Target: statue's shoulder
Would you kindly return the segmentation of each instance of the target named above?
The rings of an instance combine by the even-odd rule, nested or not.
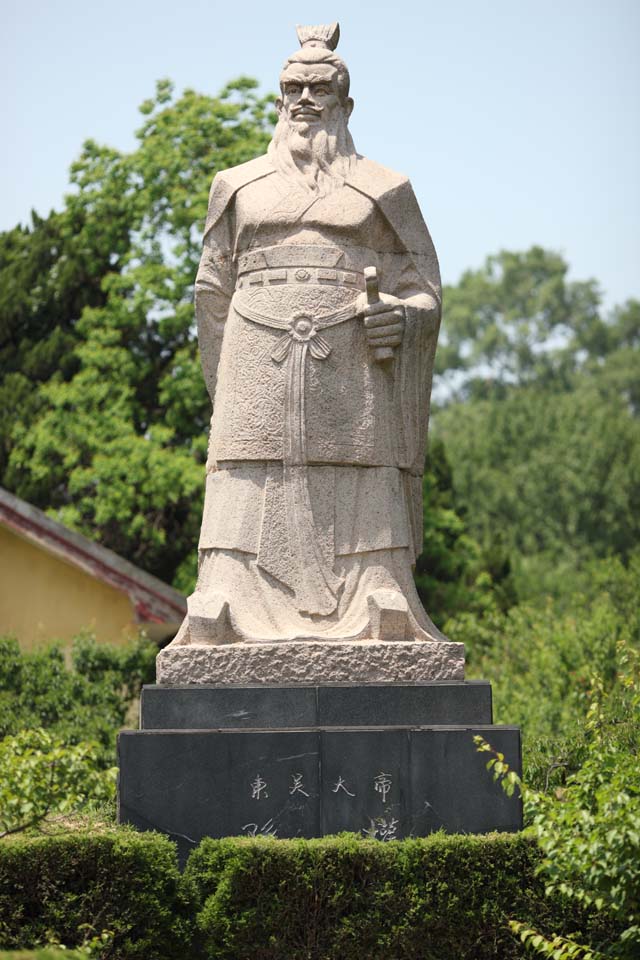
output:
[[[274,173],[274,168],[267,154],[217,173],[213,180],[210,193],[206,232],[218,221],[234,195],[243,187],[250,183]]]
[[[267,154],[265,154],[246,162],[219,172],[214,178],[213,185],[224,184],[226,188],[235,192],[247,184],[270,174],[274,172],[274,168]]]
[[[347,183],[353,188],[368,196],[379,208],[405,248],[411,255],[419,272],[438,300],[440,299],[440,280],[438,262],[432,242],[409,178],[364,157],[360,157],[347,178]]]
[[[397,172],[365,157],[358,156],[357,162],[350,172],[347,181],[351,186],[378,202],[384,198],[388,199],[394,195],[412,191],[409,179],[406,175]]]

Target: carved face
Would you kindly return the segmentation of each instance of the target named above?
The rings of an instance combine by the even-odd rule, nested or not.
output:
[[[276,104],[280,117],[285,116],[289,122],[300,127],[301,132],[316,127],[328,127],[339,111],[344,111],[348,118],[353,103],[349,98],[344,103],[340,96],[337,83],[337,71],[332,65],[317,63],[293,63],[288,65],[281,77],[282,97],[277,100]]]

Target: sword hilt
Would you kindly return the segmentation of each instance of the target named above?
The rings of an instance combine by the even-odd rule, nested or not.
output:
[[[366,290],[367,302],[370,306],[380,301],[377,271],[376,267],[371,266],[364,269],[365,289]],[[393,347],[380,346],[373,349],[374,359],[379,363],[386,363],[393,359],[394,355]]]

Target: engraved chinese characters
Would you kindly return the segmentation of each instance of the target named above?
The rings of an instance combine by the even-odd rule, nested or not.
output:
[[[381,817],[370,820],[370,825],[367,829],[363,829],[363,835],[370,839],[378,839],[382,841],[388,841],[393,839],[397,839],[397,830],[399,821],[392,817],[388,819]]]
[[[260,775],[259,773],[251,784],[251,795],[252,799],[260,799],[263,792],[266,799],[269,796],[266,790],[267,785]]]
[[[356,795],[351,792],[348,788],[344,779],[340,776],[332,788],[332,792],[336,793],[340,790],[344,791],[348,796],[354,797]]]
[[[299,29],[301,49],[287,59],[281,75],[277,126],[267,155],[216,175],[212,188],[201,263],[196,283],[196,310],[203,367],[213,406],[197,589],[189,599],[189,615],[173,645],[310,640],[444,641],[419,603],[410,570],[422,546],[422,475],[433,364],[440,314],[440,280],[435,252],[408,179],[357,155],[347,124],[352,108],[347,67],[335,52],[338,25]]]
[[[303,775],[298,773],[293,775],[292,778],[293,782],[288,794],[292,795],[298,793],[306,797],[309,797],[309,794],[304,790],[303,785]]]
[[[391,788],[392,782],[391,778],[388,774],[380,773],[375,779],[375,790],[381,794],[382,800],[384,803]]]
[[[397,833],[401,821],[392,814],[392,808],[386,802],[392,791],[393,779],[389,774],[381,772],[361,785],[361,792],[364,797],[368,812],[361,830],[363,836],[387,841],[398,838]],[[280,785],[270,794],[271,786],[261,774],[257,773],[248,784],[250,799],[254,801],[263,801],[270,800],[283,803],[280,812],[264,820],[260,819],[243,824],[240,831],[248,836],[278,836],[278,823],[285,811],[290,816],[293,811]],[[299,772],[290,773],[287,791],[288,797],[313,799],[306,788],[305,775]],[[332,786],[330,793],[335,794],[342,792],[347,797],[356,798],[354,777],[345,778],[341,774]],[[383,813],[372,816],[373,808],[378,805],[385,807]],[[352,827],[351,823],[345,823],[344,827]]]

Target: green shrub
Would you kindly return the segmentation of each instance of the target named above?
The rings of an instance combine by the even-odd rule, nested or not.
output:
[[[173,843],[157,834],[138,834],[128,828],[101,832],[80,831],[45,837],[7,839],[0,843],[0,949],[29,949],[58,942],[101,960],[356,960],[520,960],[522,945],[508,927],[510,918],[532,923],[544,933],[559,932],[600,942],[608,936],[607,920],[581,904],[568,906],[561,897],[550,901],[536,872],[541,856],[535,843],[522,835],[445,836],[380,843],[347,834],[310,841],[261,838],[207,839],[191,854],[184,875],[179,875]]]
[[[107,930],[114,936],[100,953],[104,960],[179,960],[195,956],[191,951],[192,908],[189,880],[181,877],[177,865],[175,847],[167,838],[151,833],[139,834],[127,828],[94,833],[80,831],[44,837],[17,836],[0,842],[0,949],[30,948],[53,941],[77,948],[92,935]]]
[[[108,680],[114,685],[121,698],[127,705],[139,695],[142,684],[155,682],[155,664],[158,648],[152,641],[142,636],[131,642],[123,645],[116,645],[100,643],[91,635],[80,635],[74,639],[71,658],[74,670],[92,684],[100,684]]]
[[[44,948],[33,951],[29,950],[25,950],[5,952],[0,952],[0,960],[86,960],[86,954],[78,951],[70,951],[53,948]]]
[[[53,818],[71,815],[88,802],[109,800],[115,793],[116,768],[101,770],[97,762],[95,745],[89,742],[68,746],[43,729],[27,730],[0,740],[0,838],[13,833],[39,826]]]
[[[555,929],[549,937],[536,924],[512,919],[509,925],[531,952],[548,960],[635,960],[640,954],[640,681],[640,652],[621,642],[617,652],[619,672],[616,685],[607,692],[602,677],[592,677],[590,703],[585,725],[586,757],[580,769],[567,779],[565,787],[550,794],[531,789],[506,763],[503,756],[479,735],[474,738],[479,750],[492,755],[486,766],[510,797],[517,788],[521,792],[526,816],[531,825],[526,833],[536,839],[542,856],[535,873],[544,880],[546,897],[561,898],[569,910],[574,905],[592,910],[600,919],[598,935],[585,937],[569,936]]]
[[[63,651],[55,645],[32,652],[21,652],[17,640],[0,636],[0,738],[18,733],[24,729],[43,727],[69,745],[92,739],[98,746],[98,759],[102,767],[110,767],[115,761],[116,732],[124,723],[131,703],[138,694],[142,682],[154,682],[154,664],[157,648],[148,640],[140,639],[128,645],[120,647],[97,643],[93,637],[81,636],[74,641],[71,667],[67,666]]]
[[[629,649],[640,649],[640,551],[636,551],[626,566],[616,559],[601,561],[589,567],[589,589],[557,600],[521,603],[504,613],[494,606],[481,613],[467,613],[447,622],[445,632],[455,640],[465,642],[469,677],[489,679],[492,683],[495,722],[513,724],[522,728],[524,780],[531,787],[544,790],[562,785],[569,775],[577,771],[585,760],[587,737],[585,728],[593,674],[599,674],[606,690],[619,694],[619,643],[624,642]]]
[[[519,958],[523,949],[507,926],[509,917],[544,917],[549,927],[556,926],[560,911],[545,900],[542,882],[534,876],[539,856],[535,844],[519,835],[461,836],[435,835],[429,838],[387,843],[363,840],[351,835],[308,841],[300,840],[248,839],[204,840],[191,855],[184,875],[196,885],[199,901],[197,921],[208,957],[217,960],[362,960],[478,960]],[[563,930],[579,930],[589,920],[580,908],[562,919]]]
[[[538,797],[535,806],[534,831],[544,857],[541,868],[550,896],[562,895],[571,901],[592,905],[599,911],[618,920],[624,929],[618,942],[607,945],[607,955],[631,959],[640,956],[640,710],[640,656],[632,650],[626,653],[628,672],[622,675],[627,694],[626,702],[610,704],[601,686],[596,690],[589,712],[587,726],[590,736],[587,759],[579,771],[569,779],[560,803],[546,796]],[[616,719],[623,733],[612,736],[610,727]]]

